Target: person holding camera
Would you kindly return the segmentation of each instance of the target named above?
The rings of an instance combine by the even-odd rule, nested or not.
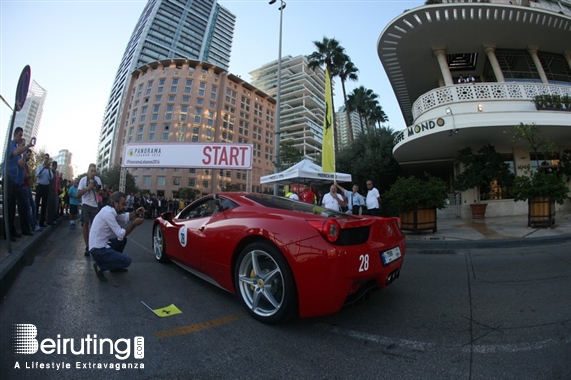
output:
[[[34,146],[35,138],[33,138],[29,144],[26,144],[23,134],[23,129],[20,127],[16,127],[13,133],[13,139],[9,144],[8,171],[7,169],[8,178],[4,178],[4,184],[7,188],[7,199],[5,199],[4,207],[7,207],[8,213],[10,238],[13,243],[15,239],[21,237],[21,234],[16,231],[15,225],[16,205],[18,208],[18,212],[20,220],[21,233],[25,235],[33,235],[28,222],[27,217],[28,213],[25,207],[25,200],[22,188],[24,181],[24,170],[20,167],[19,162],[22,158],[22,155],[25,151]]]
[[[125,213],[126,207],[126,197],[124,193],[115,191],[108,201],[108,205],[103,207],[93,221],[93,227],[90,231],[90,248],[89,252],[94,260],[93,267],[97,277],[102,282],[108,282],[103,272],[108,270],[111,272],[127,272],[127,268],[131,263],[131,258],[123,253],[125,247],[127,242],[127,237],[136,227],[144,222],[144,218],[136,217],[145,211],[141,208],[129,213]],[[126,224],[131,220],[134,220],[131,224],[125,228],[120,227],[119,222]]]
[[[102,187],[102,183],[100,179],[96,174],[96,165],[92,163],[89,166],[87,175],[81,178],[78,185],[78,190],[77,194],[78,198],[81,197],[82,205],[81,221],[83,226],[83,235],[86,247],[85,252],[85,256],[89,256],[89,237],[91,225],[99,210],[97,196],[97,194]]]

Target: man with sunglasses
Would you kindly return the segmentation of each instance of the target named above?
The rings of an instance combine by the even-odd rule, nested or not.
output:
[[[46,227],[46,220],[47,210],[49,206],[48,201],[49,189],[50,181],[53,179],[52,176],[50,156],[48,153],[45,153],[43,163],[39,165],[36,170],[36,177],[37,181],[35,202],[36,204],[36,209],[40,214],[39,227]],[[40,208],[40,203],[41,205],[41,211]]]

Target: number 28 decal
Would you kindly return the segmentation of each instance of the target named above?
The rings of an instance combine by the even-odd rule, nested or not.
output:
[[[369,255],[367,254],[363,255],[360,255],[359,259],[360,263],[359,268],[359,272],[363,272],[368,270],[369,268]]]
[[[186,227],[182,227],[178,232],[178,235],[179,241],[182,247],[186,247],[187,243],[187,231]]]

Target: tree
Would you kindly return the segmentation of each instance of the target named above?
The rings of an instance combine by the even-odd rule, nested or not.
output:
[[[333,78],[339,75],[345,62],[349,57],[344,53],[344,49],[336,39],[330,39],[324,36],[322,41],[312,41],[317,49],[317,50],[308,56],[309,64],[308,63],[309,68],[313,69],[324,66],[328,69],[330,77],[330,85],[333,90]],[[337,138],[337,134],[335,130],[335,112],[333,112],[333,132],[335,149],[338,150]],[[335,110],[334,105],[333,96],[331,99],[331,106],[333,111]]]
[[[348,133],[350,137],[351,144],[354,140],[354,135],[349,111],[347,107],[347,101],[348,101],[346,92],[345,83],[348,80],[357,81],[358,79],[357,73],[359,71],[353,63],[347,55],[346,60],[342,63],[342,67],[340,67],[339,76],[341,82],[344,101],[346,115],[347,117]]]
[[[371,122],[373,111],[378,105],[377,97],[379,96],[370,89],[365,88],[363,85],[355,89],[354,89],[352,93],[348,95],[347,108],[350,112],[358,112],[360,122],[362,126],[366,126],[367,132],[371,133]]]
[[[354,143],[349,145],[340,151],[338,158],[338,169],[340,172],[351,173],[353,178],[353,182],[361,185],[361,189],[368,179],[372,180],[375,186],[381,193],[389,188],[396,180],[400,173],[400,167],[398,163],[394,158],[392,152],[394,145],[394,140],[396,133],[389,128],[375,129],[366,134],[360,134],[357,138]]]
[[[288,140],[281,142],[280,147],[279,164],[278,168],[280,172],[288,168],[302,160],[304,156],[302,152],[293,146],[294,143],[293,140]]]
[[[119,190],[120,177],[121,167],[117,165],[109,169],[104,169],[102,173],[101,172],[99,176],[103,184],[107,184],[109,188],[113,189],[115,191]],[[125,193],[127,194],[140,192],[135,183],[134,177],[128,172],[126,174],[126,180]]]
[[[201,193],[198,190],[190,188],[183,187],[178,189],[178,196],[179,198],[185,200],[192,201]]]
[[[378,128],[383,128],[381,124],[386,122],[389,120],[387,115],[385,113],[381,106],[377,103],[377,104],[372,110],[370,116],[371,121],[374,123],[378,123]]]

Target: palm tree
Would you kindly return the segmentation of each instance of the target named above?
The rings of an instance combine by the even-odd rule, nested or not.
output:
[[[308,56],[309,63],[308,66],[312,69],[325,65],[329,72],[330,78],[330,85],[333,89],[333,77],[338,76],[343,63],[348,57],[344,52],[344,49],[336,39],[330,39],[324,36],[322,41],[313,41],[313,42],[317,50]],[[335,153],[337,153],[337,134],[335,128],[335,112],[333,97],[331,99],[331,105],[333,112],[333,132],[335,149]]]
[[[356,112],[358,113],[361,126],[365,125],[369,134],[371,131],[371,122],[370,124],[371,116],[371,110],[375,108],[378,104],[377,100],[378,96],[370,89],[365,88],[364,86],[361,86],[355,89],[354,89],[352,93],[348,95],[347,106],[350,112]]]
[[[371,113],[371,120],[377,123],[380,129],[383,126],[380,124],[389,121],[388,117],[385,113],[381,106],[380,106],[377,101],[377,104]]]
[[[348,129],[351,144],[354,140],[353,130],[351,122],[350,113],[347,107],[347,101],[348,101],[346,93],[345,82],[348,80],[357,81],[358,79],[357,73],[359,71],[353,63],[347,55],[345,60],[338,74],[341,81],[342,88],[344,100],[345,109],[347,117]]]

